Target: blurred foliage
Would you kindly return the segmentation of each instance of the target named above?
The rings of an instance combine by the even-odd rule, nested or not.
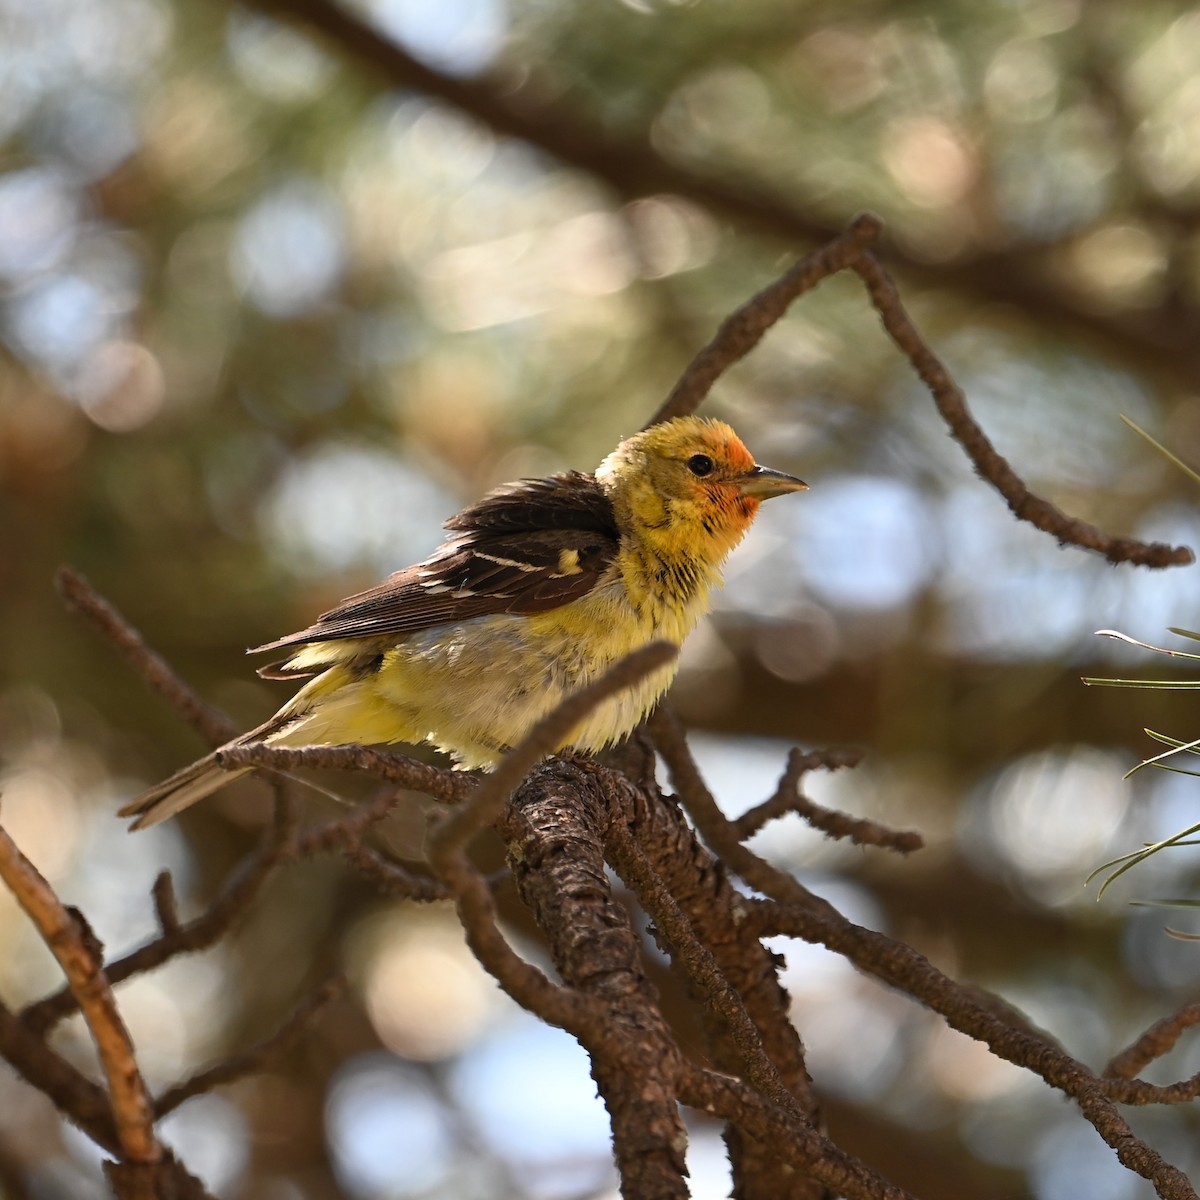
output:
[[[389,90],[374,70],[287,24],[204,0],[0,2],[0,738],[6,827],[118,953],[151,931],[147,889],[160,866],[174,869],[186,907],[198,905],[262,820],[253,786],[206,805],[175,827],[127,840],[111,815],[121,798],[195,754],[199,747],[55,601],[50,575],[62,560],[79,566],[205,694],[249,725],[280,702],[241,654],[433,547],[441,519],[497,481],[571,466],[586,469],[646,419],[720,319],[804,249],[677,193],[619,197],[599,174],[569,168],[413,91]],[[715,789],[734,811],[770,793],[787,743],[863,742],[868,764],[830,780],[820,799],[926,831],[931,847],[909,863],[865,858],[783,823],[759,840],[863,919],[911,941],[943,967],[1000,991],[1096,1066],[1200,982],[1197,949],[1162,937],[1160,916],[1082,891],[1089,870],[1112,853],[1194,823],[1195,782],[1179,776],[1121,776],[1145,749],[1142,726],[1193,737],[1178,696],[1083,690],[1077,676],[1142,670],[1135,652],[1090,638],[1103,625],[1148,638],[1193,619],[1194,568],[1153,575],[1106,565],[1017,524],[971,472],[850,278],[812,294],[720,388],[711,410],[732,419],[763,461],[811,480],[812,496],[764,517],[734,559],[714,619],[689,645],[675,701],[701,739]],[[1041,0],[830,3],[488,0],[376,0],[360,10],[440,72],[497,79],[497,90],[614,136],[643,140],[674,165],[785,204],[816,230],[870,206],[886,218],[907,301],[999,447],[1034,487],[1071,512],[1113,530],[1200,543],[1189,485],[1117,420],[1124,412],[1190,462],[1200,460],[1200,86],[1200,18],[1190,5]],[[228,1197],[559,1196],[611,1186],[585,1064],[498,999],[443,913],[391,906],[326,862],[279,882],[234,944],[136,983],[121,993],[153,1083],[160,1085],[270,1028],[323,959],[350,963],[358,997],[271,1074],[183,1108],[176,1121],[183,1158]],[[1050,1094],[815,949],[788,945],[789,984],[838,1138],[921,1196],[1142,1197],[1108,1150]],[[93,1195],[96,1157],[6,1075],[0,1075],[0,1178],[35,1177],[42,1194]],[[56,981],[40,947],[0,897],[0,991],[15,1003]],[[1178,1111],[1138,1115],[1177,1163],[1195,1168],[1195,1119]],[[696,1196],[723,1195],[712,1131],[698,1126],[692,1153]],[[1147,863],[1136,890],[1187,888],[1195,860],[1184,852]],[[419,813],[388,831],[394,853],[419,854]],[[1186,1043],[1161,1078],[1183,1078],[1198,1067]],[[517,1101],[510,1093],[514,1069],[538,1079]]]

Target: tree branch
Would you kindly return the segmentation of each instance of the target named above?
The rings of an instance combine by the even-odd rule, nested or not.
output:
[[[82,615],[115,646],[152,690],[158,693],[210,745],[217,746],[235,736],[239,730],[228,717],[203,701],[145,641],[112,604],[99,595],[84,576],[69,566],[63,564],[55,575],[56,586],[68,608]]]
[[[819,1105],[806,1068],[803,1045],[790,1017],[790,998],[778,979],[778,961],[754,936],[747,936],[745,899],[732,886],[722,864],[699,843],[677,805],[662,796],[651,774],[636,784],[624,777],[605,772],[593,787],[608,804],[610,824],[621,823],[645,854],[699,941],[711,952],[718,968],[744,1006],[763,1047],[808,1124],[815,1126],[821,1121]],[[780,1160],[775,1144],[759,1141],[741,1126],[729,1124],[725,1131],[736,1192],[746,1200],[811,1196],[813,1179]],[[705,1038],[707,1055],[716,1068],[734,1075],[744,1069],[744,1054],[718,1008],[707,1002],[669,947],[663,945],[694,997]],[[644,907],[650,910],[650,901],[639,895]]]
[[[852,266],[882,233],[882,223],[872,214],[860,214],[842,231],[818,249],[795,264],[778,279],[754,295],[723,321],[712,339],[689,364],[665,402],[650,420],[650,425],[675,417],[695,412],[720,376],[754,349],[772,326],[778,322],[793,302],[828,277]]]
[[[219,765],[228,768],[247,766],[266,768],[286,773],[302,769],[327,769],[357,772],[425,793],[446,804],[459,804],[473,793],[479,773],[458,772],[426,763],[402,753],[356,745],[286,748],[255,743],[221,749],[218,756]]]
[[[1195,1200],[1196,1195],[1185,1175],[1134,1134],[1109,1096],[1105,1083],[1045,1038],[1003,1020],[960,985],[939,972],[924,956],[909,946],[854,924],[787,874],[758,857],[743,844],[702,781],[676,718],[661,707],[650,726],[681,798],[705,840],[724,861],[770,900],[750,903],[757,935],[786,934],[821,944],[938,1013],[953,1028],[987,1044],[994,1054],[1038,1074],[1045,1082],[1072,1097],[1091,1124],[1130,1169],[1151,1181],[1162,1200]]]
[[[1188,548],[1113,536],[1082,520],[1072,518],[1029,489],[971,416],[964,394],[908,316],[892,278],[870,248],[882,230],[877,217],[863,213],[829,243],[804,259],[745,303],[721,325],[711,341],[689,365],[651,423],[696,410],[720,375],[752,350],[797,297],[838,271],[850,269],[860,277],[885,329],[929,391],[953,438],[961,445],[978,474],[998,491],[1015,516],[1056,537],[1060,544],[1071,544],[1103,554],[1111,563],[1128,562],[1153,568],[1193,563],[1194,553]]]
[[[1200,1023],[1200,1003],[1191,1003],[1153,1025],[1128,1047],[1112,1058],[1104,1071],[1104,1077],[1115,1079],[1132,1079],[1152,1062],[1170,1052],[1184,1032]]]
[[[816,804],[799,790],[802,777],[811,770],[822,767],[831,770],[858,765],[862,753],[853,750],[804,752],[794,748],[790,751],[786,768],[773,795],[744,813],[731,823],[740,840],[748,840],[770,821],[791,813],[799,815],[810,825],[832,839],[847,839],[855,844],[883,847],[905,855],[920,849],[925,845],[922,836],[914,831],[894,830],[872,820],[852,817]]]
[[[344,976],[336,975],[326,981],[300,1004],[275,1033],[255,1046],[231,1056],[167,1090],[155,1102],[155,1115],[161,1118],[194,1096],[207,1093],[218,1087],[262,1070],[271,1061],[287,1052],[311,1029],[329,1007],[344,995],[348,985]]]
[[[1065,515],[1056,506],[1032,493],[970,415],[964,394],[910,319],[890,274],[873,254],[866,250],[849,264],[862,280],[889,336],[910,362],[929,392],[955,440],[962,446],[980,476],[993,485],[1016,517],[1056,537],[1061,544],[1069,543],[1101,553],[1112,563],[1129,562],[1154,568],[1193,563],[1195,554],[1185,546],[1176,547],[1109,535],[1088,523]]]
[[[591,1056],[592,1074],[609,1111],[623,1196],[683,1199],[689,1194],[684,1183],[686,1135],[675,1100],[675,1080],[683,1060],[659,1010],[657,994],[642,965],[639,940],[623,907],[615,901],[606,875],[602,833],[604,820],[569,761],[553,760],[537,765],[498,824],[519,893],[548,940],[555,965],[567,985],[590,1002],[583,1019],[570,1028]]]
[[[7,831],[0,827],[0,875],[61,966],[97,1049],[108,1086],[117,1144],[123,1158],[131,1163],[154,1164],[163,1156],[154,1131],[153,1105],[137,1064],[132,1041],[121,1017],[102,965],[101,948],[79,913],[64,906],[44,878],[13,842]]]

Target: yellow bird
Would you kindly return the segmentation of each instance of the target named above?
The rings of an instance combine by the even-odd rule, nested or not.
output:
[[[427,559],[348,599],[306,628],[250,652],[288,650],[288,658],[258,671],[268,679],[310,679],[272,719],[228,744],[294,747],[429,741],[466,768],[491,766],[566,695],[589,683],[629,653],[660,638],[680,645],[708,609],[710,589],[721,582],[721,564],[748,529],[762,500],[807,488],[800,479],[759,465],[727,423],[688,416],[658,424],[623,441],[592,474],[573,472],[501,486],[447,521],[448,540]],[[558,748],[595,753],[631,732],[669,687],[677,668],[673,662],[596,707]],[[137,797],[120,811],[139,829],[165,820],[253,768],[222,769],[210,754]]]

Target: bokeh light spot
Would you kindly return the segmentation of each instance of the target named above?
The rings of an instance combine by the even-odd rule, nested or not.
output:
[[[80,213],[79,198],[62,173],[40,167],[10,172],[0,178],[0,275],[10,281],[17,281],[36,273],[50,269],[61,262],[77,236]]]
[[[340,1069],[328,1093],[326,1121],[337,1174],[355,1200],[383,1200],[434,1193],[451,1171],[454,1145],[446,1111],[422,1072],[382,1053],[353,1058]]]
[[[276,317],[296,316],[324,300],[338,282],[344,265],[341,215],[336,203],[324,189],[313,183],[296,181],[277,188],[260,199],[242,218],[234,238],[233,273],[251,301],[265,312]]]

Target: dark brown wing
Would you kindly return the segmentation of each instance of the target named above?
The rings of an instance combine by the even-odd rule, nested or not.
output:
[[[619,534],[611,504],[593,476],[573,472],[541,480],[528,480],[498,488],[445,523],[453,536],[423,563],[407,568],[323,614],[313,626],[251,650],[252,654],[316,642],[405,634],[496,613],[530,614],[557,607],[587,594],[617,554]]]

